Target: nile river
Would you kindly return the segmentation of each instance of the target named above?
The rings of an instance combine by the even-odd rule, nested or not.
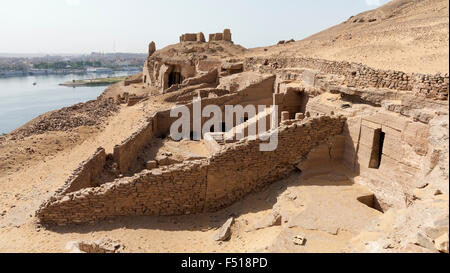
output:
[[[102,74],[62,75],[47,75],[22,77],[0,78],[0,134],[7,133],[23,125],[34,118],[46,112],[69,106],[80,102],[84,102],[95,99],[101,94],[106,87],[105,86],[89,87],[71,87],[59,86],[60,83],[68,81],[83,79],[90,79],[98,77],[116,76],[120,76],[132,74],[137,72],[120,72],[108,75]]]

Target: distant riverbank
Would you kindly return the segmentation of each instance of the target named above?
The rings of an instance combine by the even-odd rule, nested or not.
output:
[[[135,71],[129,71],[110,74],[93,74],[49,75],[45,75],[22,77],[16,77],[0,78],[0,134],[7,133],[23,125],[29,121],[44,113],[72,105],[78,103],[96,99],[104,90],[105,86],[81,86],[78,88],[68,88],[58,84],[68,81],[88,80],[100,77],[107,78],[116,78],[123,77],[135,74]]]
[[[126,76],[121,76],[117,77],[97,78],[93,79],[75,80],[65,82],[58,84],[61,86],[75,87],[86,86],[107,86],[124,80],[128,77]]]
[[[78,75],[91,74],[103,74],[126,73],[137,73],[143,69],[139,67],[127,67],[119,69],[103,68],[79,69],[31,69],[27,71],[0,71],[0,78],[22,77],[35,76],[40,76],[61,75],[70,75],[74,74]]]

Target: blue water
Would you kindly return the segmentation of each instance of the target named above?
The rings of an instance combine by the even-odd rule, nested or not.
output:
[[[0,78],[0,134],[7,133],[23,125],[34,118],[46,112],[69,106],[80,102],[84,102],[95,99],[105,90],[106,86],[94,87],[71,87],[59,86],[60,83],[73,80],[86,79],[90,79],[98,77],[119,76],[133,74],[133,72],[121,72],[110,75],[100,74],[66,75],[49,75],[5,78]],[[35,81],[38,85],[32,85]]]

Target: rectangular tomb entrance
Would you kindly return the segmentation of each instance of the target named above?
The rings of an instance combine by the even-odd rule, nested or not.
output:
[[[369,168],[375,169],[379,169],[381,162],[382,158],[383,148],[385,138],[385,134],[381,129],[377,129],[374,133],[373,140],[372,150],[369,164]]]

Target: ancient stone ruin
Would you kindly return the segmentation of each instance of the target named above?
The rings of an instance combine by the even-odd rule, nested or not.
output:
[[[210,42],[215,41],[225,41],[232,42],[232,35],[230,29],[225,29],[222,33],[218,33],[212,34],[209,35],[209,40]]]
[[[204,34],[201,32],[199,33],[187,33],[180,36],[180,42],[206,42]]]
[[[197,33],[186,33],[181,35],[179,39],[180,43],[185,42],[198,42],[205,43],[206,41],[204,34],[201,32]],[[226,29],[221,33],[217,33],[209,34],[209,42],[219,41],[223,41],[232,42],[232,36],[231,31],[230,29]]]
[[[229,58],[206,55],[207,50],[216,50],[206,43],[203,33],[181,35],[179,45],[157,51],[153,42],[149,48],[149,56],[144,66],[141,83],[157,89],[168,105],[178,104],[193,109],[193,98],[201,98],[202,109],[209,105],[219,105],[224,115],[224,105],[263,105],[268,111],[254,116],[245,115],[232,130],[225,130],[224,119],[218,131],[213,125],[199,143],[207,154],[165,153],[156,154],[151,152],[163,140],[175,145],[170,136],[170,127],[177,119],[170,116],[170,108],[154,112],[143,126],[122,143],[117,143],[112,154],[107,154],[101,147],[78,167],[59,190],[38,209],[36,215],[43,224],[62,225],[90,223],[123,216],[166,215],[183,215],[217,211],[270,184],[297,172],[308,173],[321,172],[339,167],[349,180],[365,186],[375,194],[361,201],[380,211],[386,211],[393,208],[408,208],[415,200],[414,191],[425,178],[446,169],[439,163],[447,154],[430,140],[430,130],[436,130],[436,123],[448,106],[449,74],[425,75],[375,69],[361,64],[308,58],[267,58],[261,57]],[[253,138],[248,127],[269,123],[271,105],[278,105],[278,147],[275,151],[263,152],[258,149],[263,140]],[[231,41],[231,31],[209,35],[209,41]],[[198,42],[206,47],[188,48],[185,42]],[[232,139],[237,130],[244,132],[245,139]],[[431,186],[448,193],[448,188],[439,184]],[[191,127],[191,137],[200,134]],[[267,129],[267,136],[275,133]],[[202,126],[208,119],[201,119]]]

